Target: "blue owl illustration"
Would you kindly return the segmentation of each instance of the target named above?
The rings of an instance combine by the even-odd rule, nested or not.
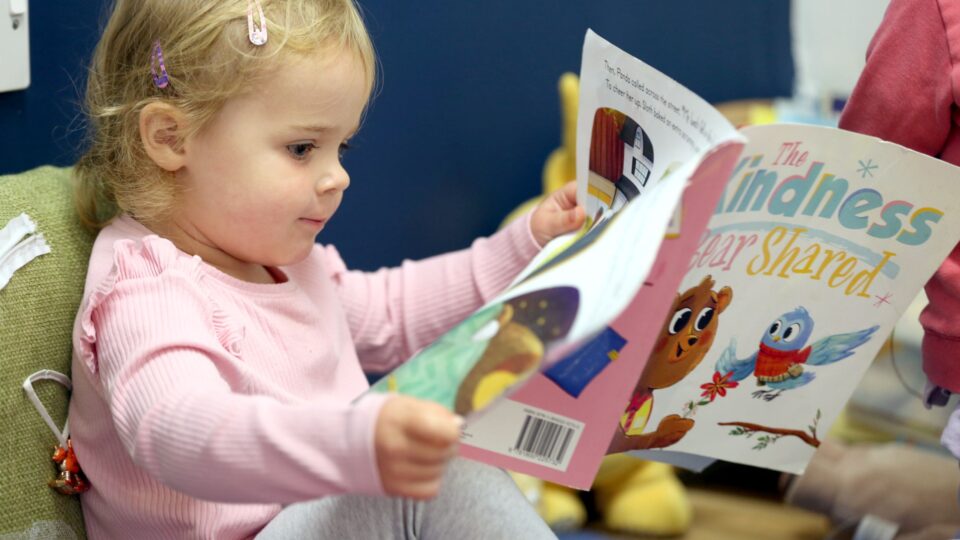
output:
[[[752,374],[760,386],[766,385],[777,392],[772,397],[779,395],[779,391],[801,387],[815,379],[815,373],[804,370],[804,366],[821,366],[837,362],[852,355],[855,349],[869,340],[879,326],[875,325],[859,331],[837,334],[822,338],[811,345],[806,345],[814,329],[814,320],[806,309],[801,306],[780,316],[770,324],[760,341],[759,350],[742,359],[736,359],[736,341],[732,339],[730,345],[722,353],[716,365],[716,371],[722,375],[730,374],[728,381],[739,381]],[[755,397],[770,399],[771,395],[766,392],[756,392]]]

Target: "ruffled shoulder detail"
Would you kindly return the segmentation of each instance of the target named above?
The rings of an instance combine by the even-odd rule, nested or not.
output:
[[[116,283],[131,279],[137,279],[155,277],[159,276],[169,269],[176,269],[184,272],[189,276],[200,279],[201,275],[200,267],[201,259],[197,256],[189,256],[178,250],[171,241],[154,235],[149,235],[139,241],[127,239],[118,240],[114,244],[114,261],[113,276]]]
[[[79,357],[93,374],[98,372],[96,354],[97,330],[92,318],[104,301],[116,292],[119,283],[175,276],[200,285],[206,278],[200,257],[187,255],[176,248],[169,240],[153,235],[149,235],[139,240],[125,239],[117,240],[113,246],[113,266],[108,274],[85,301],[78,319],[79,338],[77,342]],[[207,297],[207,304],[210,308],[209,319],[221,343],[231,354],[239,355],[239,346],[243,336],[243,329],[224,313],[211,298]]]

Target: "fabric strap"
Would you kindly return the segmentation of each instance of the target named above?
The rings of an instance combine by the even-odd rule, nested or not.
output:
[[[0,256],[6,255],[24,236],[33,233],[36,229],[36,224],[24,213],[22,213],[11,219],[0,231]]]
[[[45,422],[50,428],[60,443],[60,447],[66,449],[69,436],[68,418],[65,422],[62,430],[59,429],[45,407],[41,402],[33,387],[33,383],[40,380],[51,380],[56,382],[71,390],[72,384],[69,378],[64,374],[51,370],[42,370],[28,376],[23,383],[23,388],[32,403]]]
[[[26,214],[22,213],[11,220],[0,230],[0,289],[6,286],[15,272],[34,259],[51,251],[49,246],[41,233],[34,234],[36,230],[36,225]]]

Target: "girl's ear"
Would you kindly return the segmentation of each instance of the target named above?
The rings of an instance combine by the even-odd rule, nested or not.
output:
[[[183,147],[186,130],[186,116],[175,106],[160,102],[153,102],[146,105],[141,111],[139,117],[139,130],[142,143],[147,154],[154,163],[164,170],[174,172],[184,167],[185,155]]]

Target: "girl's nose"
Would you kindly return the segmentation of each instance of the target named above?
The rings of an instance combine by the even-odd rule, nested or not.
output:
[[[323,179],[317,185],[318,192],[322,194],[340,192],[346,190],[350,183],[349,175],[342,165],[338,163],[335,169],[324,175]]]

